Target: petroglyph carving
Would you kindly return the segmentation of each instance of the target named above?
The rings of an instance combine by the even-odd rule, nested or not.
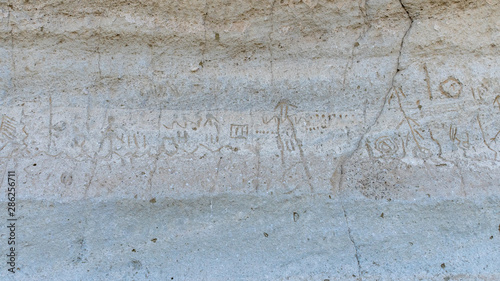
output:
[[[160,149],[159,147],[160,153],[165,152],[168,156],[172,156],[176,154],[179,148],[179,146],[175,140],[173,138],[169,137],[163,137],[161,140]]]
[[[493,102],[493,106],[498,106],[499,111],[500,109],[500,95],[497,95],[494,100]]]
[[[176,128],[180,128],[184,129],[188,128],[189,130],[188,126],[190,126],[191,129],[195,131],[199,128],[202,121],[202,119],[200,116],[197,121],[184,121],[180,123],[176,120],[172,122],[170,126],[164,125],[163,126],[168,130],[172,130]]]
[[[413,148],[413,153],[414,157],[424,159],[426,159],[432,156],[432,152],[429,148],[421,146],[417,146]]]
[[[395,153],[399,150],[398,144],[394,139],[387,136],[386,136],[379,138],[375,143],[375,149],[376,149],[383,154],[390,155]]]
[[[457,79],[453,77],[449,76],[445,81],[441,82],[439,88],[441,93],[445,96],[449,98],[458,98],[461,94],[463,87],[462,83]]]
[[[240,139],[247,139],[249,130],[248,127],[248,125],[243,125],[231,124],[230,131],[230,136],[231,138]]]
[[[162,133],[162,141],[161,148],[170,156],[180,152],[184,152],[190,154],[194,153],[202,148],[211,152],[215,152],[219,151],[225,146],[220,144],[221,125],[217,118],[212,113],[207,113],[204,118],[198,117],[197,121],[173,121],[170,126],[164,125],[162,126],[167,129],[164,135]]]
[[[112,116],[108,116],[108,124],[102,140],[99,144],[99,148],[98,155],[104,158],[108,158],[115,154],[120,157],[133,156],[131,155],[138,156],[137,153],[145,153],[148,148],[148,141],[145,133],[131,132],[126,130],[115,122],[115,118]]]
[[[393,136],[386,136],[388,135],[377,138],[373,144],[369,140],[366,142],[367,150],[371,158],[395,158],[399,159],[405,157],[406,153],[404,140],[400,137],[395,135]]]
[[[177,144],[184,144],[188,142],[188,137],[189,139],[188,132],[186,131],[177,131],[176,138],[176,140],[175,138]]]
[[[493,142],[496,142],[498,137],[500,134],[500,129],[495,135],[492,139],[491,137],[491,141]]]
[[[17,144],[16,140],[19,140],[17,134],[17,128],[16,130],[17,122],[12,118],[11,118],[6,115],[2,115],[2,118],[0,124],[0,153],[1,151],[0,157],[8,156],[17,148]],[[5,148],[9,146],[9,150]],[[24,133],[24,127],[23,130]]]
[[[59,132],[61,132],[65,130],[67,125],[67,123],[63,121],[58,122],[57,124],[53,125],[53,130]]]
[[[15,125],[16,123],[14,119],[9,117],[5,115],[2,115],[2,117],[0,125],[0,131],[1,137],[5,139],[10,140],[14,139],[16,134],[16,129]]]
[[[73,181],[73,177],[71,173],[65,172],[61,174],[61,179],[60,177],[61,183],[62,183],[66,186],[67,186],[71,185]]]
[[[310,131],[323,130],[327,129],[332,121],[332,119],[338,118],[342,118],[342,114],[337,115],[335,114],[331,115],[327,114],[322,114],[316,113],[318,114],[310,115],[308,120],[305,119],[306,129],[306,131]]]
[[[279,110],[279,116],[275,116],[270,120],[276,120],[277,124],[277,137],[278,147],[281,152],[282,159],[284,162],[284,157],[283,155],[285,151],[295,151],[295,148],[298,146],[294,124],[288,114],[288,111],[290,107],[296,108],[296,106],[291,104],[288,100],[281,100],[275,108],[275,110]]]
[[[297,164],[301,164],[305,173],[305,176],[308,180],[308,184],[312,192],[312,186],[310,182],[311,176],[306,161],[302,147],[302,143],[300,139],[297,138],[297,132],[295,126],[289,113],[290,108],[296,108],[296,106],[292,104],[287,99],[283,99],[276,105],[275,110],[279,112],[268,120],[263,117],[263,124],[269,124],[272,122],[276,124],[275,130],[276,134],[277,147],[280,152],[281,162],[284,170],[282,178],[286,178],[288,172],[292,170]]]
[[[219,143],[220,125],[219,121],[211,114],[207,114],[206,116],[206,120],[203,124],[201,131],[204,131],[205,135],[205,140],[206,142],[211,144],[215,144]]]
[[[389,99],[389,105],[391,100],[395,98],[397,99],[399,109],[403,116],[401,122],[397,125],[396,129],[400,129],[402,126],[406,125],[409,130],[409,132],[406,137],[406,146],[408,146],[409,141],[412,139],[416,147],[413,150],[414,156],[420,158],[425,158],[430,157],[430,150],[422,145],[421,144],[424,138],[421,132],[424,132],[419,123],[414,119],[408,116],[402,105],[402,97],[407,98],[402,89],[394,89]]]
[[[487,87],[483,84],[480,85],[482,86],[475,88],[477,89],[471,88],[471,91],[474,99],[478,101],[484,102],[485,101],[485,97],[488,91]]]
[[[466,132],[461,136],[459,137],[458,133],[458,129],[456,126],[450,125],[450,129],[449,134],[450,140],[454,143],[459,147],[463,149],[469,149],[470,147],[470,143],[469,134],[470,133]]]
[[[60,121],[53,125],[52,124],[51,154],[58,155],[62,154],[68,157],[73,158],[89,157],[88,152],[93,154],[90,147],[86,145],[88,136],[88,134],[82,127],[75,124],[71,124],[66,121]]]
[[[481,136],[483,140],[484,145],[491,151],[494,153],[494,158],[495,162],[497,159],[498,153],[499,152],[492,148],[492,143],[495,142],[496,142],[496,136],[490,140],[487,139],[483,125],[480,119],[479,115],[477,115],[476,118],[481,132]],[[497,135],[498,137],[498,132]]]
[[[428,70],[426,64],[424,64],[423,68],[425,72],[425,79],[427,87],[428,96],[431,101],[433,99],[431,87],[431,82]]]
[[[77,147],[81,149],[85,145],[86,139],[85,141],[85,136],[81,135],[83,134],[77,134],[72,140],[69,146],[72,148],[73,148]]]

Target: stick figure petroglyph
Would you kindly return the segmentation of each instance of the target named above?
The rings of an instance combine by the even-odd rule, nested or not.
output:
[[[276,123],[277,145],[279,150],[280,150],[282,162],[284,165],[285,159],[285,152],[291,152],[295,151],[298,146],[294,124],[288,113],[289,108],[292,107],[296,108],[296,106],[291,104],[288,100],[282,100],[276,105],[275,110],[278,110],[279,114],[274,116],[268,120],[263,119],[263,124],[268,124],[273,121],[277,122]]]
[[[296,106],[292,104],[287,99],[283,99],[276,105],[275,110],[279,112],[278,115],[275,115],[268,120],[263,119],[263,124],[268,124],[274,120],[276,123],[276,136],[277,146],[280,152],[281,160],[284,171],[284,177],[288,170],[290,170],[299,163],[303,166],[311,192],[313,189],[310,182],[311,178],[310,173],[302,147],[302,142],[297,137],[297,132],[291,117],[289,115],[289,108],[296,108]]]

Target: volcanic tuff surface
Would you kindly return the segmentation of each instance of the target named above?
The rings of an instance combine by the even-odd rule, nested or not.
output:
[[[493,280],[500,277],[500,79],[500,2],[496,0],[350,0],[98,1],[0,1],[0,171],[16,171],[19,209],[18,272],[13,276],[4,269],[0,275],[25,280],[91,280],[172,278],[176,280],[403,280],[407,279],[458,280]],[[4,174],[2,190],[8,185]],[[7,242],[6,228],[1,237]]]

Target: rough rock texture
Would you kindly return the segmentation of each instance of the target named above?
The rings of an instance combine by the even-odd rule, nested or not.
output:
[[[333,280],[500,280],[500,3],[496,0],[336,0],[106,1],[0,0],[0,165],[2,190],[7,190],[6,171],[16,170],[18,187],[18,271],[14,274],[0,268],[0,279],[39,280]],[[0,241],[7,252],[7,232],[3,228]]]

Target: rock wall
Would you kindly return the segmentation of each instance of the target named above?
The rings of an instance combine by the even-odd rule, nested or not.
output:
[[[1,0],[0,11],[0,171],[16,171],[27,226],[35,227],[46,211],[58,209],[42,228],[46,238],[27,233],[19,253],[27,255],[16,278],[50,280],[74,278],[62,273],[78,272],[84,280],[165,278],[162,267],[176,273],[176,280],[287,280],[362,279],[369,280],[461,278],[500,278],[498,202],[500,173],[500,3],[496,0],[319,0],[103,1]],[[259,271],[263,249],[248,244],[248,254],[237,252],[237,244],[219,241],[216,234],[234,231],[232,223],[243,220],[250,205],[245,199],[271,211],[258,217],[259,239],[274,237],[268,251],[275,266]],[[127,227],[115,211],[149,230],[154,221],[142,211],[165,214],[165,223],[180,220],[158,233],[170,238],[156,245],[162,251],[144,250],[142,260],[109,261],[109,253],[131,255],[122,232],[143,233]],[[53,232],[63,231],[59,239],[67,242],[68,250],[53,258],[69,269],[46,267],[42,252],[51,251],[44,246],[30,248],[31,243],[47,244]],[[461,231],[439,228],[435,233],[471,243],[461,255],[457,244],[447,244],[439,239],[424,240],[421,235],[442,221],[462,221]],[[300,251],[279,249],[296,238],[287,232],[274,236],[267,232],[297,224],[296,217],[308,218],[299,233],[299,241],[315,241],[315,246],[301,243]],[[186,222],[203,218],[197,206],[209,203],[210,215],[203,229],[214,233],[175,239],[172,233],[190,233],[199,228]],[[107,240],[93,240],[99,235],[96,213],[102,207],[112,218]],[[411,215],[391,222],[392,234],[370,218],[384,218],[383,207]],[[377,259],[393,234],[393,245],[406,245],[393,253],[404,265]],[[421,232],[418,241],[408,241],[402,228],[412,221]],[[212,200],[220,200],[236,217],[221,213],[212,218]],[[337,230],[323,224],[317,207],[338,220]],[[166,260],[158,261],[164,250],[184,261],[177,268]],[[186,243],[211,244],[211,250],[199,255]],[[446,269],[443,255],[427,252],[442,247],[455,267]],[[219,264],[202,265],[223,251],[230,255]],[[465,265],[463,261],[484,254],[476,249],[490,249],[490,256]],[[75,220],[75,224],[50,228],[49,220]],[[241,255],[255,270],[246,270],[234,257]],[[463,235],[475,225],[474,217],[482,223],[481,231]],[[237,234],[239,239],[256,239],[252,231]],[[420,240],[420,250],[405,248]],[[370,234],[361,229],[366,226],[379,230]],[[426,216],[429,208],[443,213]],[[141,215],[129,216],[135,207]],[[102,263],[111,267],[95,271]],[[428,264],[419,260],[428,253]],[[189,263],[202,269],[195,273]],[[279,210],[288,210],[286,219]],[[291,260],[279,259],[288,253]]]

